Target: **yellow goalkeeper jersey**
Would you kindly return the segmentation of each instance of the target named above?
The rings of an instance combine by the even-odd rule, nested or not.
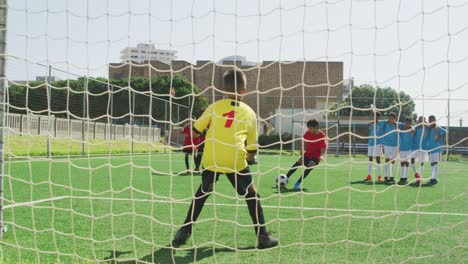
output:
[[[199,119],[195,122],[194,127],[198,132],[208,128],[205,141],[205,147],[202,159],[202,163],[204,168],[215,172],[230,173],[242,171],[248,166],[246,159],[247,151],[257,151],[257,122],[255,112],[245,103],[231,99],[222,99],[212,104],[207,108]]]

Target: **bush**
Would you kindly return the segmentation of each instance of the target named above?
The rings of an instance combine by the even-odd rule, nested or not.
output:
[[[447,156],[447,161],[452,161],[459,162],[463,160],[462,156],[458,154],[451,154]],[[446,157],[442,156],[442,160]]]
[[[259,142],[260,149],[281,149],[290,150],[291,148],[291,143],[284,143],[292,140],[292,135],[289,133],[284,133],[281,135],[277,134],[265,135],[260,135],[258,139],[258,144]]]

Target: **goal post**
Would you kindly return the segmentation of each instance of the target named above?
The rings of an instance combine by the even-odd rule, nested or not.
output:
[[[5,100],[5,86],[7,81],[5,68],[6,64],[6,48],[7,40],[6,36],[7,30],[7,0],[1,0],[0,3],[0,104],[1,102],[0,111],[0,240],[3,236],[3,232],[7,230],[4,223],[3,213],[4,213],[3,207],[4,193],[4,161],[5,163],[4,154],[4,126]]]

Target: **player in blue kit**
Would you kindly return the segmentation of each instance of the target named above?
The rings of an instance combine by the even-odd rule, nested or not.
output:
[[[429,150],[429,159],[431,163],[432,176],[428,183],[430,185],[434,185],[438,183],[437,179],[439,172],[439,163],[441,154],[443,150],[443,139],[446,134],[446,130],[438,126],[437,127],[435,116],[431,115],[428,120],[429,121],[429,125],[427,130],[427,134],[425,135],[426,139],[425,149]]]
[[[382,152],[382,132],[383,126],[386,121],[379,121],[381,115],[380,112],[375,112],[375,120],[367,125],[369,129],[368,150],[369,163],[368,166],[368,174],[364,181],[372,181],[372,173],[374,162],[373,163],[374,157],[377,163],[378,173],[378,180],[379,182],[383,181],[381,171],[381,160],[380,160]]]
[[[400,179],[398,183],[399,185],[403,185],[407,183],[407,179],[409,171],[409,162],[412,156],[413,140],[414,134],[415,132],[412,127],[412,118],[406,117],[404,121],[404,126],[399,132],[399,140],[400,162],[401,167],[400,170]]]
[[[421,179],[423,174],[424,168],[424,164],[428,159],[428,155],[423,146],[425,145],[426,137],[423,136],[427,130],[426,121],[423,116],[419,116],[418,121],[418,125],[414,129],[415,131],[413,139],[413,151],[411,159],[411,166],[415,174],[416,182],[421,184]],[[420,164],[418,170],[416,167],[416,159]]]
[[[385,181],[389,183],[395,183],[394,177],[395,171],[395,161],[397,157],[398,149],[398,129],[400,128],[400,124],[395,121],[397,115],[393,112],[388,115],[388,120],[383,123],[382,129],[383,139],[382,141],[384,150],[385,158],[384,173],[385,177]],[[390,169],[390,178],[389,175],[389,167]]]

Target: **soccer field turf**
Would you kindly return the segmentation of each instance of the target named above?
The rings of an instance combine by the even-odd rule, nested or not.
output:
[[[238,197],[227,179],[221,176],[199,219],[187,244],[172,251],[169,246],[174,234],[183,222],[192,196],[200,182],[200,175],[176,175],[184,169],[183,154],[157,154],[152,156],[146,155],[59,159],[36,161],[11,161],[6,163],[4,185],[4,220],[9,229],[1,242],[1,256],[4,263],[96,262],[101,261],[168,263],[356,263],[368,262],[373,263],[464,263],[468,262],[468,182],[466,178],[466,164],[459,162],[442,162],[439,185],[433,186],[401,186],[361,182],[367,173],[366,158],[330,157],[305,180],[303,192],[288,190],[279,193],[274,186],[274,178],[280,173],[285,173],[298,157],[271,155],[260,155],[258,165],[252,167],[261,198],[269,231],[280,240],[280,247],[259,251],[255,249],[256,240],[246,205],[242,197]],[[288,187],[291,188],[301,173],[300,169],[292,177]],[[425,178],[430,174],[430,166],[426,165]]]

